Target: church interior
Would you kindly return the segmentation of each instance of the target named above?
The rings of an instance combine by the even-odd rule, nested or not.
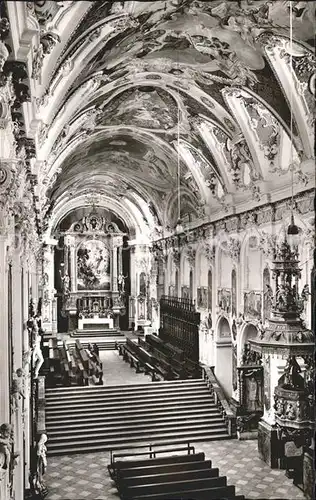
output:
[[[0,1],[0,500],[111,500],[314,499],[314,450],[315,204],[314,120],[315,112],[315,1],[213,0],[61,1]]]

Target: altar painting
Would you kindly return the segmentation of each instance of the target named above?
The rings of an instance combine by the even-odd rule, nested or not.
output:
[[[90,240],[81,244],[77,252],[77,290],[110,290],[110,254],[109,250],[103,242],[98,240]]]
[[[201,287],[197,288],[197,307],[201,309],[207,309],[208,305],[208,291],[207,287]]]
[[[252,291],[250,292],[245,292],[244,295],[244,314],[246,318],[259,319],[261,319],[262,300],[261,293],[262,292],[256,292]]]

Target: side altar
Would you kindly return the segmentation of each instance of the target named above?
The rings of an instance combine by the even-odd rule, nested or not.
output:
[[[85,216],[81,220],[74,222],[66,232],[61,233],[62,251],[59,266],[59,272],[61,307],[63,317],[68,319],[68,331],[79,330],[96,330],[119,329],[119,317],[126,314],[126,301],[125,284],[127,277],[123,275],[122,254],[124,232],[113,222],[92,212],[89,216]]]

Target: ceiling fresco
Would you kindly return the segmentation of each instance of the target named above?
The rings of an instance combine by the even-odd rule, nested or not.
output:
[[[57,203],[67,189],[75,195],[85,191],[88,181],[90,190],[124,199],[133,200],[132,190],[144,201],[134,201],[148,223],[145,206],[157,211],[161,224],[170,228],[176,219],[177,204],[168,205],[179,185],[178,172],[181,176],[182,202],[180,209],[183,218],[193,218],[193,214],[218,212],[228,198],[233,206],[244,196],[263,203],[266,181],[282,187],[282,178],[289,170],[289,159],[285,153],[290,124],[290,87],[295,94],[293,129],[296,151],[295,162],[301,163],[311,157],[311,124],[302,116],[310,110],[315,97],[312,79],[314,59],[313,50],[315,3],[288,1],[245,0],[231,1],[167,0],[163,1],[59,2],[36,2],[35,13],[42,30],[51,29],[61,39],[43,63],[41,79],[36,86],[37,117],[42,124],[42,141],[38,141],[38,152],[47,162],[46,173],[50,180],[43,183],[42,198],[48,207],[47,198]],[[75,12],[77,21],[75,25],[66,22]],[[179,151],[180,141],[185,141],[187,153]],[[293,27],[293,43],[289,43],[290,23]],[[307,176],[297,175],[301,182]]]
[[[98,121],[98,125],[123,125],[127,123],[132,126],[159,131],[163,131],[173,129],[177,124],[178,117],[177,114],[177,104],[170,94],[161,89],[153,87],[142,87],[134,89],[130,89],[123,92],[118,96],[113,98],[111,102],[103,108],[103,113],[102,118]]]

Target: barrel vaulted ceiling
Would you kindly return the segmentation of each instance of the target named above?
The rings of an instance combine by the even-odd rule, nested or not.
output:
[[[281,193],[290,183],[289,168],[293,164],[296,187],[301,190],[311,182],[310,163],[313,153],[312,115],[315,93],[313,72],[314,2],[246,0],[226,1],[167,0],[163,1],[59,1],[23,2],[29,24],[36,33],[38,43],[34,45],[31,71],[32,95],[29,129],[35,136],[40,196],[43,210],[51,228],[70,211],[85,205],[89,196],[96,195],[101,206],[114,212],[139,233],[158,236],[175,225],[178,214],[178,193],[180,172],[180,208],[183,221],[215,217],[248,205],[268,202],[272,191]],[[292,102],[294,146],[291,152],[289,102]],[[292,12],[293,42],[290,41],[290,16]],[[13,12],[15,2],[8,2],[8,10]]]

